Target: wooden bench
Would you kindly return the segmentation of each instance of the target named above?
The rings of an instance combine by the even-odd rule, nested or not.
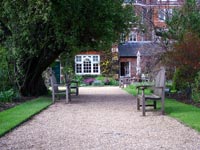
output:
[[[154,109],[156,109],[156,104],[158,100],[161,100],[161,111],[163,115],[164,113],[164,109],[165,91],[165,69],[166,68],[162,67],[160,69],[153,72],[154,76],[154,85],[145,85],[137,86],[138,91],[137,100],[137,110],[140,110],[140,107],[142,107],[142,115],[145,116],[146,112],[146,106],[153,106]],[[148,88],[152,88],[153,92],[151,95],[145,95],[145,89],[147,89]],[[146,101],[149,100],[153,101],[153,104],[146,104]],[[142,90],[142,94],[140,94],[140,90]],[[141,102],[142,104],[139,103]]]
[[[53,74],[52,70],[50,70],[50,80],[52,91],[52,98],[53,104],[58,96],[59,99],[61,95],[65,95],[66,97],[66,103],[68,103],[70,99],[68,98],[70,98],[69,93],[69,91],[67,85],[62,85],[57,83],[54,73]],[[60,90],[59,87],[60,86],[64,87],[63,86],[66,88],[64,90]]]
[[[127,85],[129,85],[134,82],[134,78],[128,77],[120,77],[119,82],[119,87],[123,88]]]
[[[65,79],[68,91],[69,99],[70,102],[71,100],[71,95],[74,94],[77,96],[79,95],[79,88],[78,81],[72,80],[71,81],[68,75],[65,75]],[[75,92],[72,91],[75,90]]]

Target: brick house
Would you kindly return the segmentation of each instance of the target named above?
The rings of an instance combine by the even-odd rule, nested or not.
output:
[[[132,77],[136,76],[136,66],[137,52],[140,51],[141,57],[141,65],[142,73],[148,73],[149,69],[148,69],[151,64],[152,59],[155,62],[156,55],[158,55],[164,51],[161,47],[160,44],[159,37],[155,35],[159,29],[166,29],[166,22],[165,24],[166,19],[170,19],[173,13],[173,10],[183,5],[183,0],[137,0],[133,3],[132,3],[136,15],[139,16],[141,23],[144,27],[143,29],[133,26],[128,36],[124,36],[123,33],[121,37],[121,42],[118,47],[119,53],[119,65],[120,70],[119,71],[119,75],[123,77],[124,76]],[[124,2],[128,2],[128,0]]]

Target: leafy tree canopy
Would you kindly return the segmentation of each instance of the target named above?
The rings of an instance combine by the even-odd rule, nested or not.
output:
[[[174,9],[173,13],[173,17],[167,21],[168,29],[168,37],[172,39],[178,40],[182,40],[184,38],[184,34],[186,34],[189,32],[197,33],[200,37],[200,8],[197,4],[196,0],[187,0],[183,6],[184,7]]]
[[[1,0],[0,5],[0,39],[1,45],[4,40],[4,46],[12,53],[15,63],[16,75],[20,91],[22,95],[39,95],[46,92],[41,75],[44,70],[63,52],[71,53],[72,51],[79,50],[86,50],[90,49],[101,50],[108,47],[119,38],[119,33],[126,32],[129,26],[129,22],[134,22],[134,18],[132,8],[129,6],[124,7],[121,0],[65,0]]]
[[[196,0],[187,0],[184,5],[184,6],[174,12],[172,19],[167,21],[168,28],[168,32],[166,32],[163,35],[170,39],[171,41],[173,40],[175,42],[170,42],[170,44],[168,47],[171,45],[170,50],[165,54],[167,62],[170,66],[175,67],[177,68],[178,72],[176,75],[177,81],[176,79],[175,83],[180,86],[176,88],[185,88],[188,86],[187,83],[193,83],[196,75],[200,68],[200,59],[199,61],[200,53],[200,8],[198,4],[197,6]]]

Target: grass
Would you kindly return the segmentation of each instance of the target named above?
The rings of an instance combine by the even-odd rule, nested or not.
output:
[[[52,102],[50,98],[45,97],[41,97],[36,99],[35,99],[21,104],[7,110],[0,112],[0,137],[7,133],[8,132],[13,129],[17,126],[26,121],[30,118],[36,114],[40,112],[44,109],[48,107],[48,106],[52,104]]]
[[[194,106],[186,104],[179,102],[174,99],[170,99],[166,98],[165,101],[165,113],[170,116],[176,119],[186,125],[200,132],[200,108],[198,108]],[[127,91],[127,92],[135,96],[136,96],[136,91],[137,91],[135,87],[137,87],[134,85],[132,85],[124,89]],[[158,109],[160,109],[161,105],[160,101],[159,103],[158,101]],[[148,91],[147,93],[149,93]]]
[[[182,103],[177,101],[173,99],[165,99],[165,110],[166,114],[174,118],[175,118],[186,125],[200,132],[200,108],[198,108],[194,106]],[[160,103],[158,103],[158,108],[160,108]]]

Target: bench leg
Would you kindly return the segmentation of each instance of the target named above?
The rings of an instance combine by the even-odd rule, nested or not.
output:
[[[78,96],[79,92],[78,86],[76,89],[76,96]]]
[[[67,86],[66,89],[66,103],[69,103],[69,90]]]
[[[158,108],[157,107],[157,103],[158,102],[154,101],[153,102],[154,109]]]
[[[142,101],[142,113],[144,117],[145,115],[145,98],[143,96]]]
[[[140,100],[141,99],[137,98],[137,110],[140,110]]]

